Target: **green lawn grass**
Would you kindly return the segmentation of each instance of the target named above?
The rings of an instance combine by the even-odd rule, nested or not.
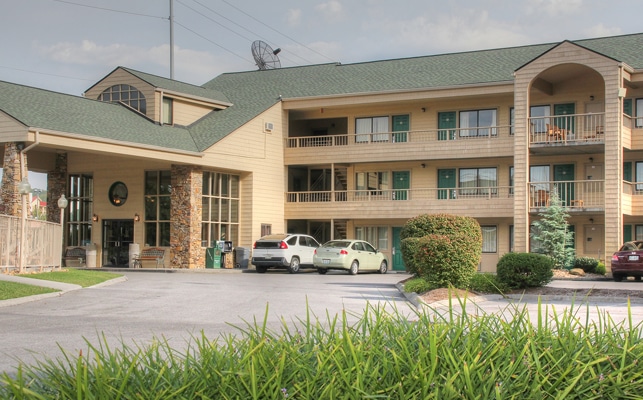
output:
[[[64,269],[56,271],[32,274],[24,274],[19,276],[27,278],[46,280],[74,284],[84,287],[88,287],[122,276],[122,274],[113,273],[111,272],[95,271],[72,269]]]
[[[0,300],[4,300],[23,297],[41,294],[57,292],[58,290],[54,289],[30,285],[12,282],[0,281]]]

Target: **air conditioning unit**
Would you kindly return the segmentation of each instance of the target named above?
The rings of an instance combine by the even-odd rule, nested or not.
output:
[[[264,128],[265,132],[272,132],[274,128],[274,124],[271,122],[266,122]]]

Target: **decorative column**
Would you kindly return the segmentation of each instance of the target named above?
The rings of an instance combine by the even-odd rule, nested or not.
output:
[[[0,189],[0,214],[8,215],[17,217],[21,215],[21,197],[19,193],[18,186],[23,178],[21,171],[20,160],[20,146],[14,142],[5,143],[4,153],[2,182]],[[27,166],[23,169],[27,172]],[[26,155],[25,162],[26,163]]]
[[[61,223],[60,218],[63,214],[59,212],[59,209],[56,201],[62,196],[66,194],[66,190],[68,163],[67,153],[57,153],[55,163],[54,170],[48,172],[47,179],[48,196],[47,207],[47,220],[51,222]]]
[[[170,257],[172,266],[182,268],[205,268],[205,253],[202,249],[201,244],[202,200],[202,168],[197,166],[171,165],[171,183],[172,187],[171,198]]]

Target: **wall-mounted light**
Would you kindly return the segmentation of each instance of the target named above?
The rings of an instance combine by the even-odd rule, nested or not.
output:
[[[589,157],[590,164],[591,163],[594,161],[593,157]]]
[[[593,218],[589,218],[589,222],[593,224],[594,223],[594,219]]]
[[[426,112],[426,108],[424,107],[421,108],[422,112]]]
[[[134,222],[139,222],[140,220],[140,216],[137,212],[134,216]]]
[[[590,95],[590,97],[589,95],[590,101],[594,101],[595,98],[594,95]]]
[[[424,168],[426,168],[426,164],[425,163],[421,163],[421,167]]]
[[[93,214],[92,219],[93,222],[98,222],[99,218],[97,214]]]

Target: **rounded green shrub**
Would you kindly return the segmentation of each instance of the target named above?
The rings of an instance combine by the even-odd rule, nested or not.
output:
[[[500,281],[508,287],[512,289],[522,289],[532,287],[540,287],[550,282],[553,276],[554,261],[549,257],[541,254],[529,253],[507,253],[500,258],[497,267],[497,276]]]
[[[604,263],[599,261],[595,271],[596,274],[605,275],[606,273],[606,267]]]
[[[414,258],[416,263],[417,275],[425,279],[431,286],[438,287],[446,287],[453,286],[457,288],[466,288],[472,276],[476,273],[477,263],[472,263],[472,258],[469,251],[462,251],[463,246],[468,245],[469,237],[463,234],[459,235],[455,234],[450,235],[430,234],[419,239],[418,245],[419,249]]]
[[[575,259],[574,268],[578,268],[582,269],[586,273],[595,273],[599,263],[599,260],[591,257],[580,257]]]
[[[407,221],[400,233],[402,257],[408,271],[426,279],[433,284],[438,284],[442,287],[453,286],[461,288],[465,288],[469,278],[476,272],[482,254],[482,234],[478,223],[474,218],[444,214],[425,214],[413,218]],[[428,238],[443,242],[434,244],[431,248],[427,248]],[[455,264],[457,259],[460,264]],[[427,252],[431,254],[427,257]]]

